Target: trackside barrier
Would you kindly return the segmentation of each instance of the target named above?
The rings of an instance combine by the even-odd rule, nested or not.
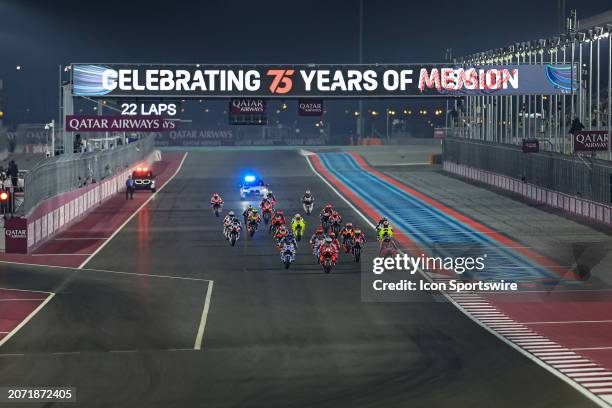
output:
[[[52,197],[41,202],[27,215],[27,243],[28,253],[69,226],[81,217],[123,189],[126,181],[133,169],[129,168],[110,178]],[[159,157],[159,151],[154,151],[144,161],[150,164]]]
[[[610,226],[612,226],[612,207],[604,204],[540,187],[517,179],[474,168],[448,161],[444,161],[443,165],[443,169],[448,172],[459,176],[486,184],[520,195],[535,202],[557,208],[576,215]]]

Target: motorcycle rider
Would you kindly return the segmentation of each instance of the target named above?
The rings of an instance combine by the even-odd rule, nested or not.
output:
[[[214,193],[211,198],[210,201],[210,203],[211,207],[216,205],[221,206],[224,204],[224,203],[221,197],[218,193]]]
[[[377,234],[382,227],[384,223],[384,222],[388,222],[388,219],[385,217],[384,217],[380,219],[377,224],[376,229]]]
[[[266,196],[266,197],[270,202],[273,207],[275,205],[277,201],[272,190],[269,190]]]
[[[378,238],[381,242],[387,235],[390,238],[394,237],[393,236],[393,230],[388,220],[384,220],[378,232]]]
[[[309,214],[311,213],[314,202],[314,198],[311,193],[310,190],[306,190],[302,198],[302,201],[303,207],[306,213]]]
[[[280,248],[280,243],[284,238],[288,236],[289,232],[288,228],[283,224],[281,224],[276,230],[274,237],[277,241],[277,244]]]
[[[349,222],[345,224],[345,225],[340,231],[340,235],[342,238],[342,245],[344,249],[345,253],[348,253],[350,248],[349,247],[348,243],[354,238],[354,228],[352,223]]]
[[[320,214],[321,222],[321,223],[324,227],[329,221],[332,215],[333,210],[332,205],[328,203],[325,206]]]
[[[366,241],[365,235],[360,228],[355,228],[353,232],[353,242],[354,244],[358,243],[360,244],[364,244]]]
[[[396,255],[397,251],[395,246],[390,236],[389,235],[385,235],[381,243],[378,257],[393,257]]]
[[[298,226],[301,230],[302,235],[304,234],[305,230],[305,224],[304,220],[300,214],[298,213],[292,218],[291,223],[291,227],[293,234],[297,234],[296,233]]]
[[[318,250],[325,240],[326,236],[325,238],[324,232],[322,227],[318,227],[314,234],[312,236],[310,240],[311,246],[312,244],[313,255],[314,255],[318,258]]]
[[[287,235],[280,239],[279,244],[280,247],[282,248],[283,245],[289,244],[294,246],[294,248],[297,248],[297,242],[294,235],[291,231],[288,231]]]
[[[258,208],[252,208],[248,216],[247,223],[247,227],[249,223],[254,223],[255,225],[255,229],[257,229],[257,228],[261,222],[261,218],[258,212]]]
[[[249,203],[247,207],[245,210],[242,214],[242,215],[246,225],[247,223],[247,222],[253,209],[253,206],[250,204]]]
[[[270,227],[270,231],[272,231],[272,228],[277,228],[281,225],[285,226],[286,222],[282,208],[275,211],[275,212],[271,219]]]
[[[340,244],[337,238],[335,233],[334,232],[330,232],[328,235],[328,238],[331,238],[333,244],[333,246],[334,244],[339,252],[340,246]]]
[[[332,223],[342,224],[342,219],[339,212],[335,210],[332,210],[331,219]]]
[[[331,237],[327,237],[319,249],[319,262],[322,264],[324,261],[325,255],[331,255],[332,264],[336,264],[338,256],[338,249],[334,243]]]
[[[233,210],[230,210],[224,218],[223,223],[223,233],[226,237],[227,239],[228,235],[228,230],[230,226],[235,218],[235,214]]]
[[[223,220],[223,235],[225,235],[225,238],[229,239],[229,232],[230,228],[234,223],[234,221],[238,221],[239,224],[241,222],[236,218],[236,214],[234,214],[234,211],[230,210],[227,214]]]

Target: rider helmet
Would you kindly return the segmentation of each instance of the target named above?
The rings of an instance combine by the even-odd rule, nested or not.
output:
[[[295,215],[295,219],[299,221],[300,219],[301,221],[301,216],[299,213]]]
[[[331,210],[332,209],[332,205],[329,203],[325,205],[325,209],[327,210]]]
[[[235,214],[233,210],[231,210],[228,212],[228,216],[233,217]]]
[[[323,234],[323,229],[322,227],[318,227],[316,231],[317,235]]]
[[[284,213],[282,209],[278,209],[276,212],[277,215],[283,215]]]
[[[355,229],[354,230],[355,235],[360,235],[362,231],[360,230],[362,229],[357,228]]]
[[[389,227],[389,223],[386,219],[383,223],[383,225],[386,229],[387,228]]]
[[[252,208],[251,210],[252,214],[256,214],[258,213],[258,209],[256,208]]]
[[[331,239],[333,238],[328,237],[325,239],[325,242],[329,244],[330,242],[331,244],[333,240]]]
[[[334,232],[330,232],[329,235],[329,237],[333,239],[334,237],[335,239],[336,235]]]
[[[348,230],[348,228],[353,228],[353,224],[349,222],[348,223],[347,222],[345,226]]]
[[[306,196],[310,196],[311,193],[310,190],[306,190],[305,193]]]

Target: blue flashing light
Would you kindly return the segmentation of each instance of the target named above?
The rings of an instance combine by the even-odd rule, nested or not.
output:
[[[244,177],[244,181],[247,182],[254,182],[256,179],[256,177],[252,175],[247,175]]]

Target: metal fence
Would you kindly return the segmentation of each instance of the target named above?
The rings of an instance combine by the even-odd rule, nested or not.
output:
[[[25,201],[19,212],[26,215],[40,202],[55,195],[81,187],[87,184],[108,178],[143,160],[154,151],[154,137],[146,137],[136,142],[107,151],[86,153],[66,156],[62,155],[45,160],[28,172],[25,178]]]
[[[455,163],[504,175],[553,190],[603,203],[612,203],[610,192],[611,186],[612,164],[608,161],[549,152],[532,153],[526,154],[522,152],[522,148],[513,145],[457,138],[447,138],[444,142],[443,149],[444,161]]]
[[[491,64],[504,65],[526,65],[571,64],[576,67],[575,90],[563,95],[472,96],[467,96],[455,101],[456,120],[453,124],[455,136],[511,144],[519,144],[526,138],[544,139],[548,143],[541,143],[543,149],[569,154],[574,153],[568,135],[572,127],[572,122],[577,121],[589,130],[605,130],[612,137],[612,12],[608,12],[595,19],[585,20],[583,27],[575,23],[569,24],[567,32],[550,38],[512,44],[508,46],[466,56],[458,59],[457,63],[475,65]],[[612,160],[612,142],[607,152],[599,153],[600,157]]]

